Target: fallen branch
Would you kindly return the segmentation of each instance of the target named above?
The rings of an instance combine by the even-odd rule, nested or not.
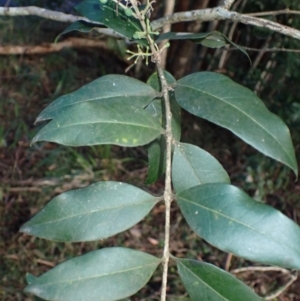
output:
[[[280,295],[285,291],[286,291],[288,287],[292,285],[297,279],[298,278],[298,274],[296,272],[296,275],[292,274],[293,273],[288,270],[283,268],[277,267],[264,267],[254,266],[256,267],[251,267],[239,268],[231,271],[231,273],[235,274],[252,271],[265,272],[279,272],[285,275],[288,275],[290,279],[289,280],[288,282],[276,291],[270,295],[263,298],[265,300],[272,300],[276,298]]]
[[[103,49],[108,50],[106,41],[97,40],[93,40],[81,38],[69,38],[61,42],[55,43],[45,43],[41,45],[31,46],[33,45],[27,46],[29,45],[18,46],[14,45],[0,46],[0,55],[15,55],[44,54],[49,53],[58,52],[66,48],[99,48]]]

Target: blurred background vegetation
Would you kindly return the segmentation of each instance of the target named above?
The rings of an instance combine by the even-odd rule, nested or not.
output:
[[[65,48],[60,51],[30,55],[25,51],[27,46],[51,45],[58,34],[66,28],[68,24],[32,17],[0,17],[0,90],[0,225],[1,229],[0,252],[0,299],[6,301],[33,300],[22,292],[25,285],[25,273],[29,272],[37,276],[64,260],[93,249],[108,246],[121,245],[146,251],[159,256],[163,245],[164,209],[162,205],[154,209],[146,219],[131,229],[110,239],[98,242],[69,244],[52,242],[18,233],[20,226],[45,205],[51,198],[64,191],[84,186],[98,180],[116,180],[134,184],[154,193],[161,193],[163,189],[163,179],[149,187],[144,185],[147,172],[147,154],[143,148],[125,148],[113,146],[103,146],[70,148],[49,143],[30,146],[30,141],[39,128],[34,126],[34,119],[44,107],[59,96],[70,92],[103,75],[112,73],[125,74],[125,69],[130,65],[125,54],[126,44],[122,41],[113,40],[92,32],[88,34],[73,33],[62,37],[59,42],[74,37],[92,40],[95,47],[83,47],[74,43],[74,47]],[[300,41],[265,30],[224,21],[205,23],[198,22],[174,24],[172,31],[206,32],[218,29],[241,46],[255,48],[259,51],[248,51],[253,64],[241,52],[231,49],[209,49],[188,41],[172,42],[169,52],[166,69],[179,78],[192,72],[207,70],[220,72],[255,91],[270,110],[280,116],[290,127],[298,161],[300,163],[300,53],[279,51],[273,52],[264,51],[265,48],[279,48],[300,49]],[[272,205],[300,224],[300,187],[291,171],[280,164],[260,154],[227,131],[183,112],[183,141],[196,144],[210,152],[220,161],[229,173],[234,184],[244,189],[257,200]],[[176,255],[206,260],[228,270],[255,264],[218,251],[200,239],[191,232],[175,206],[172,210],[172,234],[171,252]],[[262,273],[249,271],[238,275],[261,295],[266,296],[280,288],[287,280],[278,272]],[[290,1],[266,0],[236,0],[233,9],[245,13],[284,9]],[[35,5],[74,14],[73,5],[81,1],[73,0],[31,0],[12,0],[10,6]],[[146,287],[131,300],[159,300],[160,276],[158,272]],[[218,0],[177,0],[175,12],[217,6]],[[176,270],[172,266],[169,287],[170,300],[188,300],[176,274]],[[126,74],[145,81],[154,70],[153,65],[138,64]],[[299,280],[274,301],[300,301]],[[300,29],[300,16],[282,14],[272,17],[275,21]],[[163,15],[163,1],[157,1],[153,19]],[[13,48],[3,46],[23,46],[24,52],[20,55],[11,54]],[[299,0],[291,4],[291,9],[300,10]],[[5,5],[6,0],[1,0],[0,5]]]

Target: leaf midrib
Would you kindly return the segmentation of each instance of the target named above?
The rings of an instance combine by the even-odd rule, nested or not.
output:
[[[47,284],[40,283],[42,284],[37,283],[38,285],[45,286],[56,284],[67,283],[74,282],[87,281],[94,278],[99,278],[103,277],[116,275],[118,274],[125,273],[143,268],[153,265],[158,265],[159,262],[152,262],[150,263],[134,267],[129,269],[123,270],[116,272],[104,274],[101,275],[101,274],[90,277],[82,278],[74,280],[69,279],[67,280],[57,282],[45,283]],[[35,286],[36,282],[32,284],[33,286],[34,284]]]
[[[86,211],[82,213],[78,213],[71,215],[66,216],[61,218],[45,222],[35,223],[34,222],[34,226],[41,225],[49,224],[57,222],[61,222],[61,221],[73,218],[77,216],[84,215],[88,215],[97,212],[107,211],[109,210],[127,208],[125,207],[130,207],[142,205],[147,205],[147,204],[153,202],[153,203],[153,207],[155,204],[156,203],[152,201],[156,200],[155,199],[154,197],[153,199],[141,202],[140,203],[136,202],[129,205],[125,205],[115,206],[109,207],[102,209],[87,211]]]

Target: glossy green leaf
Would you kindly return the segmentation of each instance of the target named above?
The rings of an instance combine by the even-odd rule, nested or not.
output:
[[[87,33],[91,31],[93,28],[100,27],[105,27],[100,25],[102,24],[97,24],[85,22],[85,21],[80,20],[73,23],[64,30],[60,35],[61,35],[74,31],[78,31],[83,33]]]
[[[129,105],[134,105],[141,108],[145,107],[157,96],[157,92],[150,86],[140,81],[130,77],[122,75],[108,75],[101,77],[73,92],[60,97],[44,109],[39,115],[36,121],[37,122],[45,120],[52,119],[60,114],[62,110],[65,110],[75,105],[82,103],[94,103],[113,104],[117,103]]]
[[[181,279],[189,295],[193,301],[261,301],[262,299],[255,294],[252,289],[251,289],[242,282],[229,273],[224,271],[217,267],[207,263],[188,259],[180,259],[176,258],[177,267]]]
[[[128,16],[124,10],[121,5],[117,5],[114,1],[107,1],[107,3],[102,3],[98,0],[86,0],[78,4],[75,8],[78,12],[87,18],[93,21],[101,23],[108,27],[112,29],[121,35],[129,39],[133,39],[133,35],[137,32],[142,32],[143,30],[140,23],[138,19],[133,16]],[[142,40],[138,40],[138,43],[146,44],[146,40],[144,39]]]
[[[144,218],[154,206],[157,199],[144,191],[131,185],[119,182],[98,182],[81,189],[73,190],[63,193],[53,199],[37,214],[29,221],[22,226],[20,231],[32,235],[56,241],[68,241],[72,242],[97,240],[106,238],[130,228]]]
[[[91,31],[94,28],[99,27],[101,28],[106,27],[100,24],[89,23],[81,20],[80,20],[73,23],[69,26],[61,33],[56,37],[55,42],[57,42],[61,36],[61,35],[74,31],[78,31],[83,33],[87,33]]]
[[[33,139],[32,143],[40,141],[48,141],[71,146],[97,145],[102,144],[113,144],[123,146],[135,146],[147,144],[162,134],[163,130],[155,119],[149,113],[142,109],[126,104],[113,104],[93,103],[84,102],[75,105],[65,110],[61,110],[58,116],[41,129]]]
[[[190,40],[196,43],[197,44],[201,44],[206,47],[213,48],[218,48],[223,47],[229,44],[235,47],[245,54],[251,62],[250,58],[248,54],[243,47],[242,47],[238,45],[232,41],[222,33],[218,31],[211,31],[213,32],[205,33],[200,33],[178,32],[169,32],[161,34],[155,42],[159,42],[166,39],[171,40]]]
[[[300,269],[300,227],[295,223],[277,210],[265,204],[255,201],[251,198],[243,191],[231,185],[218,183],[201,185],[191,188],[178,194],[177,200],[181,210],[190,227],[201,237],[213,245],[222,250],[242,257],[253,261],[294,269]]]
[[[154,140],[148,145],[147,144],[148,158],[148,172],[147,177],[145,181],[145,184],[149,185],[155,182],[164,174],[165,170],[165,159],[166,142],[165,137],[162,135]]]
[[[166,142],[164,136],[160,136],[152,142],[147,146],[149,163],[148,168],[148,175],[145,183],[150,184],[154,183],[165,171],[165,156]],[[174,92],[170,91],[169,95],[172,114],[172,131],[173,135],[176,140],[180,140],[181,132],[181,108],[177,103],[174,97]],[[165,121],[163,117],[165,114],[165,109],[164,104],[162,98],[156,99],[147,106],[146,109],[153,117],[155,117],[162,126],[165,127]],[[157,91],[161,91],[160,82],[159,82],[157,73],[153,73],[148,79],[147,83]],[[165,70],[164,72],[166,79],[169,84],[174,84],[176,81],[172,75]]]
[[[293,146],[288,128],[280,118],[268,111],[262,101],[250,90],[242,86],[237,84],[224,75],[210,72],[199,72],[187,76],[181,79],[176,83],[175,90],[176,101],[186,110],[195,115],[208,120],[223,127],[228,129],[245,141],[264,154],[289,166],[297,176],[298,170]]]
[[[148,281],[160,262],[160,259],[146,253],[134,250],[123,248],[105,248],[65,261],[36,279],[36,281],[25,288],[25,292],[33,294],[47,300],[66,301],[80,301],[84,300],[93,301],[111,301],[125,298],[135,293],[143,287]]]
[[[158,43],[164,40],[199,40],[204,39],[211,33],[204,32],[206,33],[198,33],[182,32],[165,32],[167,33],[163,33],[157,37],[156,42]]]
[[[197,42],[201,44],[204,46],[211,48],[220,48],[225,46],[228,44],[223,34],[217,31],[213,31],[215,32],[212,32],[204,39]]]
[[[229,177],[227,173],[223,168],[221,164],[212,156],[204,150],[196,146],[189,144],[181,143],[177,143],[175,147],[172,164],[172,182],[177,193],[184,190],[197,185],[209,183],[230,183]]]

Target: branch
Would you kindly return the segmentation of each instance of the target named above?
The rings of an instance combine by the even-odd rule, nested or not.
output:
[[[246,15],[253,16],[257,16],[255,17],[262,16],[274,16],[282,14],[293,14],[300,15],[300,11],[295,10],[291,10],[287,8],[288,9],[273,11],[261,12],[253,13],[249,13]]]
[[[152,22],[152,28],[154,31],[159,29],[168,24],[172,24],[182,22],[198,21],[227,20],[254,26],[267,28],[275,32],[300,40],[300,30],[295,29],[266,19],[255,17],[257,16],[268,15],[273,14],[273,15],[286,13],[293,14],[300,14],[300,11],[293,11],[289,9],[271,12],[246,14],[242,14],[225,9],[235,1],[231,0],[225,0],[222,7],[218,7],[209,9],[203,9],[177,13],[159,19]],[[37,7],[30,6],[28,7],[0,7],[0,16],[26,16],[33,15],[61,22],[73,22],[81,20],[90,23],[101,25],[100,23],[92,21],[86,18],[63,13]],[[96,28],[97,31],[106,35],[120,37],[113,31],[106,28]]]
[[[27,7],[0,7],[0,16],[8,16],[12,17],[19,16],[35,16],[60,22],[64,22],[71,23],[78,21],[84,21],[92,24],[99,25],[103,25],[98,22],[92,21],[84,17],[78,16],[73,15],[42,8],[33,6],[29,6]],[[123,38],[114,31],[108,28],[94,28],[97,32],[104,35],[119,38]]]
[[[221,7],[218,7],[210,9],[204,9],[178,13],[156,20],[152,22],[152,26],[153,30],[157,30],[162,27],[166,24],[172,24],[181,22],[200,21],[224,20],[228,20],[254,26],[267,28],[275,32],[298,39],[300,41],[300,30],[295,29],[272,21],[247,15],[229,11]]]
[[[298,277],[298,276],[297,272],[296,275],[292,274],[289,270],[283,268],[277,267],[264,267],[254,266],[256,267],[251,267],[239,268],[231,271],[231,273],[235,274],[240,273],[251,271],[257,271],[264,272],[271,271],[280,272],[285,275],[289,275],[290,279],[285,285],[272,294],[268,296],[263,298],[265,300],[272,300],[276,298],[280,295],[285,291],[286,291],[288,287],[296,281]]]
[[[76,16],[64,13],[38,7],[33,6],[29,6],[27,7],[0,7],[0,15],[5,16],[27,16],[31,15],[53,20],[61,22],[65,22],[72,23],[80,20],[85,21],[91,23],[96,23],[84,17]]]
[[[262,49],[248,47],[246,46],[242,46],[240,45],[244,50],[258,52],[283,52],[296,53],[300,53],[300,49],[295,49],[277,48],[260,48]],[[238,49],[233,47],[226,50],[231,51],[240,50]]]

